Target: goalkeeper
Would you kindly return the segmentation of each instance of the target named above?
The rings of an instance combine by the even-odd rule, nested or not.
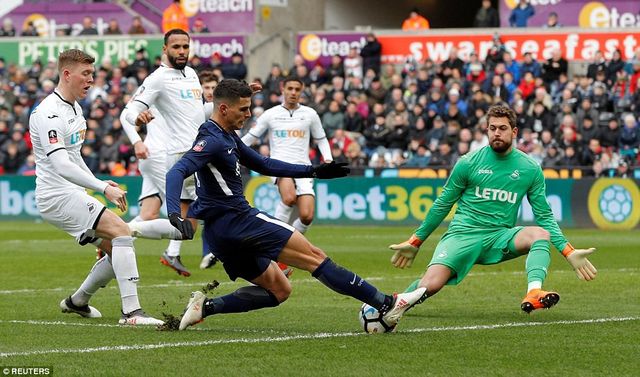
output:
[[[497,105],[490,108],[487,114],[489,145],[462,157],[455,165],[441,195],[437,198],[425,219],[408,241],[390,246],[395,252],[391,259],[395,267],[401,268],[410,267],[422,243],[436,228],[446,216],[457,201],[458,207],[448,229],[438,244],[425,274],[408,287],[407,292],[425,286],[426,292],[419,302],[435,294],[446,284],[455,285],[462,281],[474,264],[496,264],[527,254],[526,267],[528,286],[527,293],[521,304],[521,309],[528,313],[538,309],[549,308],[558,303],[559,293],[541,290],[550,262],[550,243],[561,251],[580,279],[589,281],[595,278],[597,271],[587,258],[596,248],[576,249],[567,241],[554,218],[545,195],[545,183],[542,170],[538,163],[519,150],[513,148],[512,144],[518,133],[515,112],[506,106]],[[530,203],[538,226],[515,226],[518,211],[525,193]]]

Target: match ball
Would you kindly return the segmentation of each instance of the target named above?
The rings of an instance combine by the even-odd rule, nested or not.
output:
[[[366,333],[374,334],[379,333],[389,332],[394,331],[395,325],[390,325],[385,322],[382,314],[378,310],[371,306],[367,304],[363,304],[359,312],[359,316],[360,322],[362,327]]]

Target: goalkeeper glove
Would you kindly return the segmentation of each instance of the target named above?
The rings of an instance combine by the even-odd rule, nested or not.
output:
[[[389,246],[390,249],[395,251],[394,255],[391,258],[391,262],[395,267],[400,268],[411,267],[412,263],[416,256],[423,241],[418,238],[413,234],[410,239],[399,244],[394,244]]]
[[[181,217],[179,213],[170,213],[168,216],[171,224],[177,229],[179,230],[182,235],[182,240],[189,240],[193,239],[195,233],[193,227],[190,220],[186,220]]]
[[[573,268],[579,278],[583,280],[588,281],[595,279],[597,272],[596,268],[592,264],[587,258],[591,254],[596,250],[595,248],[583,249],[575,249],[569,242],[565,247],[562,253]]]
[[[347,163],[336,163],[333,161],[329,163],[324,163],[320,165],[313,167],[312,174],[313,178],[326,179],[344,177],[351,173]]]

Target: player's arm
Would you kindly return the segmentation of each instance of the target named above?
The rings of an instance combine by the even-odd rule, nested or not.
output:
[[[240,157],[240,163],[248,168],[261,174],[270,176],[298,178],[310,177],[324,179],[343,177],[349,174],[349,170],[345,164],[327,163],[316,166],[297,164],[293,164],[263,156],[258,153],[243,143],[237,143]]]
[[[196,150],[192,149],[185,153],[181,159],[166,173],[166,197],[167,213],[181,213],[180,202],[180,197],[184,180],[196,172],[203,167],[215,157],[216,141],[212,139],[205,139],[205,148]],[[196,144],[204,139],[196,138]]]
[[[269,127],[269,118],[268,114],[263,113],[262,115],[257,118],[256,125],[247,132],[241,139],[244,144],[250,146],[257,142],[267,130]]]
[[[141,120],[139,117],[144,111],[149,110],[154,103],[161,89],[160,86],[159,76],[152,74],[146,78],[123,110],[120,116],[120,120],[124,130],[134,148],[137,158],[146,158],[148,155],[148,151],[136,129],[140,124]]]
[[[575,249],[566,239],[556,221],[546,198],[546,186],[542,170],[538,168],[533,182],[527,193],[528,199],[531,205],[535,218],[537,224],[550,233],[551,242],[563,255],[574,269],[579,278],[585,280],[593,280],[598,272],[587,258],[591,254],[595,251],[595,248],[583,249]]]
[[[46,156],[50,161],[55,172],[66,180],[72,183],[85,188],[104,193],[108,200],[116,204],[122,211],[126,210],[126,199],[125,192],[107,182],[97,179],[90,171],[82,161],[82,167],[72,162],[65,147],[64,138],[62,130],[64,125],[61,117],[58,116],[49,118],[44,122],[40,120],[41,116],[33,119],[36,124],[43,122],[47,126],[35,127],[31,128],[37,132]]]
[[[437,198],[421,224],[411,236],[408,240],[398,244],[393,244],[388,247],[395,252],[391,259],[391,263],[396,267],[401,268],[410,267],[421,245],[431,233],[435,230],[448,214],[453,206],[460,198],[467,185],[468,168],[468,159],[463,157],[454,166],[441,194]]]
[[[317,113],[314,110],[311,122],[311,135],[314,140],[317,144],[324,161],[329,162],[333,161],[330,145],[327,138],[320,119]]]

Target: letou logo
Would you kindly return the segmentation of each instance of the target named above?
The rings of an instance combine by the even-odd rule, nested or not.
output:
[[[349,37],[344,37],[343,41],[338,39],[341,37],[331,36],[332,41],[323,36],[320,36],[316,34],[306,34],[300,39],[299,46],[299,52],[306,61],[314,61],[322,57],[330,57],[335,55],[346,56],[352,46],[359,50],[366,44],[366,40],[363,36],[356,39],[358,40],[353,40],[353,36]]]
[[[253,0],[181,0],[181,6],[186,16],[191,17],[195,16],[199,13],[236,13],[253,11]]]
[[[587,28],[598,28],[621,27],[631,27],[640,26],[640,14],[634,14],[630,12],[626,12],[620,13],[618,9],[614,6],[608,7],[602,2],[589,2],[582,8],[579,14],[579,26]]]
[[[562,2],[562,0],[532,0],[528,2],[533,6],[539,6],[554,5],[558,4]],[[520,1],[518,0],[504,0],[504,2],[507,6],[509,9],[513,9],[518,5]]]

